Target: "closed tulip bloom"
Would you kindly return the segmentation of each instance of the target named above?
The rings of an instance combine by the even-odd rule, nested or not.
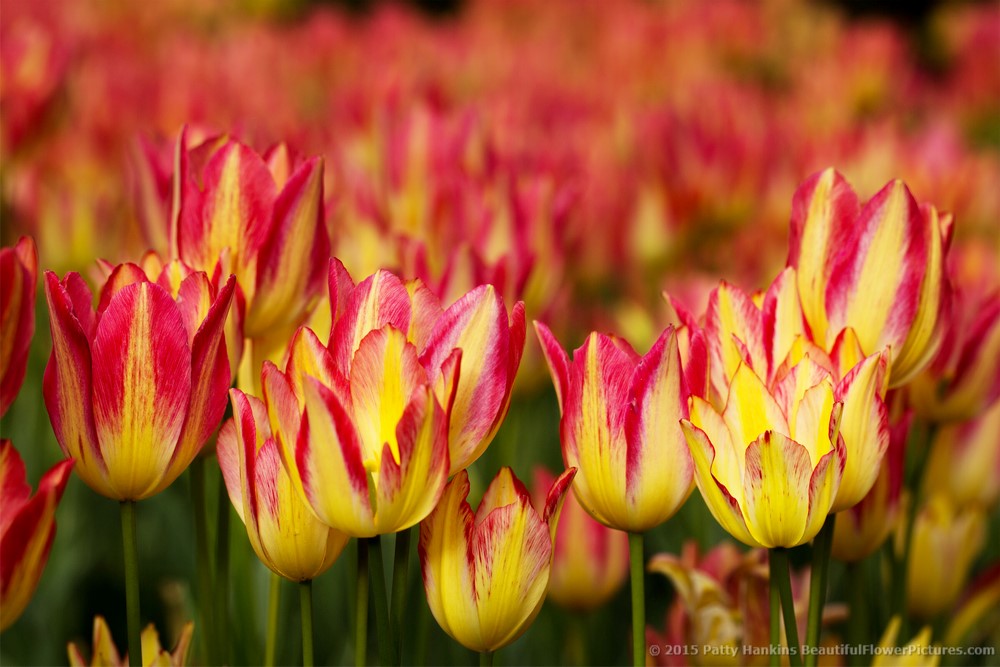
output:
[[[835,525],[831,552],[833,557],[844,562],[858,562],[880,548],[893,531],[901,514],[901,494],[903,483],[905,448],[912,415],[908,415],[890,428],[890,443],[879,469],[878,476],[867,495],[857,504],[839,513]]]
[[[6,413],[16,397],[25,377],[28,354],[35,327],[35,297],[37,285],[37,252],[33,240],[29,237],[22,237],[14,246],[0,250],[0,416]]]
[[[898,180],[889,183],[861,208],[854,190],[838,172],[830,169],[817,173],[800,186],[794,197],[790,232],[788,265],[797,268],[797,283],[803,314],[815,343],[829,352],[843,329],[852,327],[865,354],[871,354],[888,347],[892,350],[890,386],[897,387],[906,383],[930,363],[940,342],[939,321],[949,290],[944,268],[952,227],[952,218],[928,205],[919,206],[904,183]]]
[[[446,482],[449,468],[447,414],[437,398],[431,376],[418,361],[416,349],[403,332],[389,324],[362,337],[345,376],[340,373],[332,354],[309,329],[301,328],[292,341],[285,373],[267,361],[261,379],[272,427],[282,449],[282,454],[294,483],[322,522],[354,537],[368,537],[403,530],[418,523],[435,507]],[[453,394],[458,355],[454,355],[442,380]]]
[[[923,618],[930,619],[952,608],[964,586],[973,563],[983,545],[986,532],[986,517],[982,509],[974,506],[960,507],[944,494],[934,494],[919,509],[916,517],[907,574],[907,608],[910,614]],[[902,538],[903,527],[897,534],[897,549]]]
[[[128,653],[121,657],[104,617],[97,615],[94,621],[90,660],[85,659],[83,651],[74,643],[70,643],[67,648],[69,664],[73,667],[125,667],[129,666]],[[187,663],[193,632],[193,623],[189,621],[184,625],[173,651],[168,651],[162,648],[158,632],[153,624],[149,624],[142,632],[142,657],[141,664],[145,667],[184,667]]]
[[[828,377],[813,378],[810,367],[802,364],[795,366],[776,387],[773,394],[749,367],[741,364],[732,380],[724,409],[720,413],[700,397],[691,397],[691,419],[681,421],[694,462],[696,482],[715,519],[734,537],[750,546],[791,547],[808,542],[818,533],[834,503],[844,473],[846,453],[843,439],[839,434],[842,404],[835,402],[834,388]]]
[[[0,445],[0,534],[0,631],[5,630],[18,619],[32,598],[46,563],[55,534],[55,510],[61,498],[73,466],[73,461],[65,460],[52,467],[42,478],[35,496],[31,498],[31,487],[27,484],[25,467],[18,453],[9,440],[1,440]]]
[[[1000,421],[1000,401],[996,401],[987,411],[971,421],[942,427],[937,431],[931,446],[926,472],[923,478],[924,489],[929,493],[943,492],[961,504],[974,504],[986,509],[994,508],[1000,499]]]
[[[470,489],[466,470],[462,471],[450,482],[434,512],[421,524],[419,554],[428,603],[437,622],[448,635],[466,647],[479,652],[494,651],[513,642],[526,630],[541,608],[549,582],[554,540],[560,507],[573,477],[574,470],[564,471],[548,492],[541,516],[532,506],[528,491],[509,468],[503,467],[492,481],[475,514],[466,500]]]
[[[627,534],[607,527],[594,520],[582,507],[572,493],[565,500],[556,533],[548,597],[555,603],[570,610],[587,611],[601,607],[618,592],[628,575],[629,549]],[[555,478],[545,469],[537,468],[534,475],[533,502],[536,510],[543,511],[547,492],[552,486]]]
[[[338,259],[330,262],[329,285],[331,316],[330,350],[335,350],[336,364],[344,374],[362,338],[370,331],[389,323],[406,334],[418,352],[420,362],[432,376],[438,376],[456,350],[461,350],[457,385],[450,412],[449,425],[450,475],[467,467],[477,460],[492,440],[508,411],[514,380],[519,367],[525,340],[525,319],[523,302],[517,302],[508,316],[502,297],[493,285],[482,285],[471,290],[446,309],[432,292],[418,280],[404,282],[391,273],[381,270],[356,286]],[[437,396],[443,405],[446,397],[440,390]]]
[[[348,536],[330,528],[318,520],[294,488],[290,477],[281,462],[278,444],[272,436],[263,402],[236,389],[230,389],[234,417],[223,425],[219,435],[217,450],[219,463],[230,499],[247,530],[251,545],[260,560],[274,572],[290,580],[299,582],[314,579],[328,569],[341,553],[348,540]]]
[[[179,210],[176,214],[175,253],[188,265],[212,275],[217,269],[224,275],[235,274],[247,302],[245,334],[249,339],[265,338],[276,331],[290,331],[300,324],[322,291],[329,241],[323,214],[323,161],[319,158],[291,162],[282,146],[262,156],[235,140],[205,142],[196,152],[181,150],[177,176],[181,181]],[[187,146],[183,133],[180,146]]]
[[[572,362],[545,324],[534,323],[553,378],[562,416],[560,424],[563,457],[567,467],[576,467],[575,496],[588,513],[606,526],[634,533],[642,533],[673,516],[692,491],[693,466],[678,421],[687,417],[687,392],[675,329],[669,326],[646,355],[640,358],[624,340],[594,333],[574,353]]]
[[[218,292],[203,272],[192,273],[178,283],[172,283],[165,271],[155,283],[135,264],[122,264],[113,271],[101,289],[97,309],[93,308],[91,291],[77,273],[70,273],[61,281],[51,271],[44,276],[53,345],[44,380],[44,397],[55,434],[64,452],[77,461],[76,470],[83,480],[98,493],[119,501],[140,500],[162,491],[184,471],[222,420],[231,376],[223,333],[235,286],[232,279]]]

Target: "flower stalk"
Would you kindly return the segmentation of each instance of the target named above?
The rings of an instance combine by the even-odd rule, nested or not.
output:
[[[120,503],[124,553],[127,622],[129,663],[131,667],[142,667],[142,648],[140,622],[140,611],[138,558],[135,501],[123,501]]]

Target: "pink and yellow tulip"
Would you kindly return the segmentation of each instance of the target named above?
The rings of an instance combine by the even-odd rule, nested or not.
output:
[[[349,538],[320,522],[294,488],[290,477],[281,462],[277,441],[272,437],[263,401],[231,388],[230,393],[234,417],[223,425],[218,438],[217,454],[229,497],[247,530],[251,545],[260,560],[273,571],[289,580],[298,582],[312,580],[327,570],[341,553]]]
[[[67,646],[68,659],[71,667],[127,667],[130,663],[127,654],[121,657],[105,619],[98,614],[94,619],[90,661],[85,659],[83,651],[73,642]],[[183,627],[172,652],[162,648],[158,632],[153,624],[149,624],[142,632],[141,660],[139,664],[145,667],[183,667],[187,664],[193,631],[193,623],[189,621]]]
[[[291,343],[286,372],[265,361],[262,381],[270,421],[293,481],[320,521],[353,537],[367,537],[404,530],[421,521],[434,508],[445,485],[449,469],[447,412],[435,395],[435,381],[418,361],[416,349],[401,330],[388,324],[363,336],[344,376],[337,367],[333,353],[322,345],[310,329],[301,328]],[[452,396],[458,355],[448,364],[449,371],[441,376]]]
[[[628,538],[625,533],[606,527],[595,520],[584,510],[572,493],[565,500],[555,537],[548,598],[558,605],[571,610],[586,611],[598,608],[608,602],[620,589],[628,574],[629,552]],[[543,467],[535,470],[533,490],[533,504],[539,512],[544,510],[547,493],[556,478]]]
[[[1000,401],[997,401],[986,411],[971,421],[943,426],[937,431],[932,443],[923,480],[923,488],[927,493],[943,492],[960,504],[975,505],[988,510],[996,506],[1000,498],[1000,416]]]
[[[796,282],[804,316],[813,342],[829,352],[844,329],[852,328],[865,355],[890,347],[892,358],[891,387],[904,385],[931,362],[941,339],[940,316],[947,303],[949,288],[944,264],[952,229],[952,217],[928,205],[919,205],[901,180],[889,183],[861,208],[856,193],[840,174],[830,168],[814,175],[799,187],[793,200],[788,265],[797,268]]]
[[[18,619],[32,598],[48,558],[56,530],[55,513],[73,466],[73,460],[64,460],[52,467],[42,478],[35,496],[31,498],[31,489],[26,480],[26,470],[18,453],[9,440],[1,440],[0,445],[0,540],[0,631],[5,630]]]
[[[691,397],[690,419],[681,422],[694,462],[695,480],[714,518],[732,535],[749,546],[791,547],[810,541],[819,531],[833,507],[846,466],[846,449],[839,431],[843,405],[835,400],[835,390],[828,376],[815,375],[809,365],[800,364],[793,367],[772,393],[750,367],[740,364],[732,380],[724,409],[720,413],[701,397]]]
[[[450,482],[434,512],[421,524],[419,552],[427,600],[434,617],[447,634],[466,647],[479,652],[494,651],[512,642],[525,631],[542,607],[549,582],[559,511],[575,472],[567,469],[548,490],[541,515],[532,506],[528,491],[509,468],[503,467],[492,482],[474,514],[467,500],[469,490],[468,473],[463,470]]]
[[[17,395],[25,376],[28,354],[35,327],[35,298],[37,286],[37,252],[33,240],[29,237],[22,237],[13,247],[0,249],[0,416],[4,415]]]
[[[190,266],[208,273],[234,274],[247,302],[245,334],[250,339],[267,338],[278,332],[290,332],[300,324],[322,291],[325,261],[330,251],[323,210],[323,161],[319,158],[289,163],[286,149],[279,146],[262,156],[235,140],[205,142],[189,152],[182,132],[179,167],[180,200],[173,240],[177,256]]]
[[[101,289],[96,310],[90,290],[79,274],[70,273],[61,281],[51,271],[46,273],[45,288],[49,308],[53,348],[44,379],[45,401],[57,439],[64,452],[77,461],[76,471],[93,490],[112,499],[123,501],[141,500],[162,491],[184,471],[222,420],[231,373],[223,333],[235,287],[234,279],[217,291],[203,272],[191,273],[180,281],[166,268],[155,283],[135,264],[121,264],[112,271]]]
[[[687,389],[675,328],[668,327],[645,356],[641,357],[622,339],[592,333],[574,353],[572,361],[546,326],[536,321],[536,330],[553,378],[562,416],[560,424],[563,457],[567,466],[578,470],[574,485],[576,497],[589,514],[606,526],[634,533],[641,533],[672,517],[688,497],[693,487],[693,466],[678,421],[688,416]]]

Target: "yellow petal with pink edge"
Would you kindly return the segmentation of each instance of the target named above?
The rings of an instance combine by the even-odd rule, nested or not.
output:
[[[690,449],[695,469],[695,481],[711,513],[716,520],[732,536],[751,547],[761,546],[749,530],[741,506],[743,499],[742,480],[738,480],[732,491],[712,474],[718,454],[704,431],[684,419],[681,424]]]
[[[773,431],[766,431],[746,449],[746,475],[744,481],[745,504],[743,510],[749,532],[757,542],[768,548],[795,546],[811,538],[803,538],[810,512],[809,501],[810,480],[813,469],[807,449],[786,436]]]

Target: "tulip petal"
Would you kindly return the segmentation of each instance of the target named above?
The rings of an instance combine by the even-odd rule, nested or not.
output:
[[[473,513],[466,499],[470,490],[467,471],[462,469],[446,487],[436,509],[420,525],[419,555],[428,604],[434,617],[445,632],[467,646],[484,646],[477,607],[477,596],[472,566],[474,559],[471,544],[474,522]]]
[[[370,537],[375,535],[374,514],[369,495],[369,481],[362,459],[362,445],[349,414],[332,391],[313,378],[304,383],[306,409],[297,440],[295,466],[301,479],[304,495],[318,517],[326,524],[355,537]]]
[[[740,541],[752,547],[761,545],[750,533],[738,500],[730,492],[726,485],[713,475],[713,469],[716,464],[716,450],[704,431],[686,420],[682,420],[681,425],[690,449],[695,469],[695,479],[699,489],[712,515],[727,532]],[[742,496],[743,492],[742,481],[739,486],[733,486],[734,490]]]
[[[387,325],[404,332],[409,330],[412,310],[409,294],[400,279],[388,271],[379,271],[360,283],[349,296],[343,316],[334,323],[330,349],[338,368],[345,377],[349,377],[352,360],[362,341],[369,332],[380,329]]]
[[[254,298],[246,322],[248,336],[260,335],[274,328],[285,328],[293,326],[299,322],[310,300],[321,291],[324,277],[323,263],[329,256],[329,240],[323,216],[323,162],[321,158],[314,158],[305,162],[292,174],[274,203],[273,223],[266,240],[261,244],[256,276],[257,282]],[[289,307],[293,304],[299,304],[299,308]]]
[[[844,404],[839,431],[844,440],[847,451],[846,466],[833,511],[840,511],[859,503],[872,487],[878,475],[881,462],[889,444],[889,433],[888,410],[884,402],[888,372],[888,366],[885,353],[878,353],[869,357],[851,371],[837,386],[835,399]]]
[[[805,333],[804,321],[796,284],[796,274],[794,268],[788,267],[781,272],[771,285],[765,295],[762,310],[763,337],[768,365],[768,379],[773,378],[778,366],[785,360],[796,340]]]
[[[90,343],[80,321],[76,316],[70,293],[50,271],[45,273],[45,288],[50,314],[50,326],[53,345],[43,380],[43,391],[46,405],[56,437],[65,454],[77,461],[77,472],[89,486],[110,495],[112,491],[107,484],[107,468],[97,437],[92,404],[92,368]],[[74,292],[82,296],[84,286],[80,280]],[[91,305],[88,298],[85,312],[87,317],[92,317]],[[67,276],[67,284],[74,274]]]
[[[856,219],[859,209],[858,199],[850,185],[838,172],[831,168],[815,174],[798,188],[793,198],[789,243],[788,265],[796,269],[798,290],[802,306],[803,315],[808,323],[813,339],[825,347],[840,329],[829,332],[830,326],[827,318],[826,289],[832,260],[839,237]]]
[[[417,279],[405,282],[412,304],[413,314],[407,334],[407,338],[412,341],[418,350],[424,350],[427,346],[435,325],[444,312],[439,299],[421,280]]]
[[[756,541],[768,548],[797,546],[801,542],[809,514],[808,502],[811,477],[813,470],[808,451],[798,443],[783,435],[772,431],[765,431],[760,437],[749,445],[746,452],[746,475],[744,481],[745,506],[744,511],[748,529]]]
[[[546,325],[535,320],[534,324],[535,330],[552,377],[561,413],[565,413],[564,398],[569,394],[570,375],[569,368],[570,364],[569,357]]]
[[[0,250],[0,416],[6,413],[17,394],[24,380],[30,344],[35,330],[35,290],[37,286],[37,252],[33,241],[28,237],[22,237],[14,247]]]
[[[711,370],[713,387],[720,396],[724,396],[731,380],[740,365],[749,363],[756,372],[763,374],[767,373],[767,361],[763,344],[763,322],[761,312],[749,297],[739,288],[722,281],[717,289],[710,296],[706,313],[706,333],[711,354]],[[742,352],[737,342],[745,346],[746,354]]]
[[[153,492],[165,473],[174,454],[188,408],[191,395],[191,356],[181,315],[176,305],[163,288],[148,282],[138,282],[123,288],[111,300],[98,325],[93,345],[94,368],[93,393],[95,426],[109,474],[108,483],[117,500],[139,500]]]
[[[397,532],[406,529],[424,519],[435,507],[446,483],[449,467],[447,439],[447,422],[443,412],[431,393],[418,392],[407,406],[397,424],[395,438],[398,450],[399,462],[395,460],[388,444],[384,446],[377,481],[376,527],[379,533]]]
[[[766,431],[773,430],[783,433],[789,432],[785,414],[755,372],[748,365],[740,364],[732,378],[723,415],[725,421],[731,430],[734,442],[743,444],[754,442]]]
[[[693,489],[693,464],[679,421],[688,418],[687,395],[674,327],[668,327],[636,367],[631,383],[629,406],[625,420],[627,448],[626,483],[627,501],[632,508],[633,520],[628,526],[619,526],[635,532],[643,532],[661,523],[674,514]]]

